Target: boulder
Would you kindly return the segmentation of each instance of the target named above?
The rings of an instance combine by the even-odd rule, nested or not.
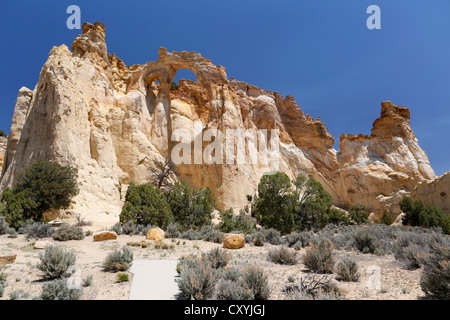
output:
[[[244,234],[224,234],[223,239],[223,246],[224,248],[233,249],[239,249],[244,247],[245,245],[245,238]]]
[[[34,249],[45,249],[48,244],[49,246],[49,242],[44,240],[41,240],[37,241],[34,245]]]
[[[11,264],[15,262],[17,255],[15,254],[13,255],[1,255],[0,258],[0,264]]]
[[[147,234],[147,236],[146,236],[148,240],[160,240],[164,239],[165,235],[164,231],[161,229],[157,227],[156,228],[150,229]]]
[[[94,241],[100,241],[113,240],[117,239],[117,233],[113,231],[99,231],[95,233],[94,233],[93,237]]]

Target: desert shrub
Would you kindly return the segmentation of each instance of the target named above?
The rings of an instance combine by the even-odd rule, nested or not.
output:
[[[89,276],[82,280],[82,286],[84,287],[88,287],[92,285],[93,281],[93,277],[94,276],[90,275]]]
[[[431,236],[427,234],[421,234],[410,231],[408,232],[399,232],[397,236],[397,240],[394,244],[394,256],[397,260],[402,261],[407,263],[407,267],[411,269],[417,268],[421,268],[421,258],[429,253],[429,244],[431,241]]]
[[[298,263],[297,255],[296,252],[286,248],[287,247],[280,247],[280,248],[269,250],[268,257],[269,260],[275,263],[285,265],[294,265]]]
[[[64,223],[54,232],[53,233],[53,239],[57,241],[58,241],[81,240],[85,238],[84,230],[80,227],[74,226]]]
[[[181,239],[194,240],[200,240],[202,239],[202,235],[197,231],[192,229],[189,229],[181,234],[180,237]]]
[[[226,268],[228,269],[223,269],[221,275],[221,279],[225,280],[236,281],[237,281],[242,278],[243,274],[242,271],[239,270],[235,268]]]
[[[10,227],[3,216],[1,214],[1,210],[0,213],[0,235],[8,234],[11,235],[17,234],[16,233],[15,229]]]
[[[358,224],[362,224],[367,222],[368,220],[369,212],[368,208],[364,205],[360,204],[354,204],[350,206],[349,210],[349,214],[350,218],[354,223]]]
[[[127,246],[123,246],[122,248],[113,252],[108,255],[103,263],[103,267],[106,271],[115,272],[120,271],[124,271],[131,267],[133,260],[133,253]]]
[[[66,279],[60,279],[58,280],[54,280],[50,282],[44,283],[40,297],[40,299],[45,300],[79,300],[82,294],[82,289],[71,288],[69,287]]]
[[[332,283],[332,278],[326,275],[321,276],[316,274],[310,274],[306,276],[301,278],[298,284],[290,284],[284,287],[283,291],[290,299],[297,300],[340,300],[340,294],[339,290],[336,285]]]
[[[117,281],[121,283],[124,282],[128,282],[129,280],[129,274],[127,273],[118,273],[117,276]]]
[[[214,229],[215,228],[210,225],[206,226],[203,226],[200,231],[200,232],[202,239],[202,240],[210,242],[218,243],[222,243],[223,239],[223,233],[219,231]]]
[[[430,254],[426,256],[422,257],[423,271],[420,280],[420,284],[427,297],[431,298],[449,300],[450,298],[450,242],[448,238],[433,241],[430,245]]]
[[[288,247],[292,247],[295,245],[302,248],[308,246],[310,242],[314,241],[315,236],[313,232],[309,231],[302,231],[304,232],[294,233],[284,236],[283,241]]]
[[[332,273],[334,268],[335,260],[334,262],[333,252],[334,246],[330,240],[324,238],[317,243],[313,243],[308,247],[304,256],[303,257],[303,264],[309,269],[314,272],[321,273]]]
[[[76,226],[81,227],[88,226],[92,226],[93,223],[90,221],[88,221],[81,217],[81,215],[77,215],[77,219]]]
[[[336,273],[341,280],[349,282],[354,282],[359,280],[360,274],[358,270],[358,266],[356,262],[352,259],[350,257],[346,257],[336,265]]]
[[[232,257],[230,253],[227,251],[223,249],[221,249],[217,247],[217,248],[212,249],[204,255],[205,259],[211,263],[211,266],[215,269],[223,268],[224,267],[228,264]]]
[[[0,282],[0,298],[3,297],[5,289],[4,284],[1,284]]]
[[[255,219],[251,217],[246,215],[245,212],[242,212],[238,215],[234,215],[233,210],[234,209],[230,209],[224,212],[221,212],[221,221],[218,226],[219,230],[225,233],[229,233],[233,231],[239,231],[245,234],[251,234],[256,228],[256,224]]]
[[[0,137],[6,136],[5,132],[2,130],[0,130]]]
[[[217,286],[215,295],[217,300],[254,300],[253,291],[246,287],[246,285],[241,281],[234,281],[221,279]]]
[[[394,222],[393,221],[392,219],[386,210],[384,210],[383,213],[383,215],[380,220],[380,223],[384,224],[389,226],[390,225]]]
[[[369,231],[370,230],[365,229],[361,229],[357,231],[356,231],[353,236],[354,240],[354,245],[360,252],[365,253],[369,253],[374,254],[376,249],[379,248],[379,243],[378,238]]]
[[[55,245],[47,245],[44,252],[39,254],[40,261],[37,265],[37,269],[43,272],[44,278],[49,279],[58,279],[58,278],[70,276],[69,271],[71,267],[75,265],[76,259],[75,255],[71,251],[66,251],[62,248]]]
[[[275,229],[272,228],[267,230],[266,229],[262,229],[261,232],[263,233],[265,242],[269,243],[273,245],[279,245],[282,241],[281,235],[279,231]]]
[[[175,223],[171,223],[167,228],[166,233],[167,231],[167,237],[170,238],[176,238],[180,237],[180,234],[178,225]]]
[[[446,216],[442,210],[438,207],[433,205],[429,205],[425,206],[421,200],[417,200],[413,201],[410,197],[405,197],[399,203],[400,207],[405,214],[402,220],[402,225],[418,226],[426,228],[439,227],[445,226],[446,221]]]
[[[176,280],[182,297],[189,300],[193,299],[198,300],[205,300],[212,297],[218,278],[218,273],[216,269],[212,268],[211,263],[204,258],[206,257],[196,258],[191,258],[184,259],[180,269],[180,278]]]
[[[36,239],[52,237],[54,231],[51,226],[51,225],[40,222],[32,222],[24,225],[19,229],[19,233],[23,233],[26,234],[26,239],[32,239],[30,238]]]
[[[78,194],[77,177],[77,171],[75,168],[62,166],[56,163],[39,160],[27,169],[17,179],[12,189],[6,188],[2,195],[2,202],[6,203],[4,214],[7,221],[12,227],[17,228],[23,223],[30,219],[41,222],[43,213],[50,211],[52,209],[65,209],[69,207],[72,197]]]
[[[108,230],[116,232],[119,235],[123,234],[122,233],[122,224],[119,222],[116,223]]]
[[[146,184],[138,185],[130,184],[126,193],[125,204],[120,215],[120,221],[122,224],[122,230],[125,223],[131,220],[134,224],[143,225],[154,225],[164,229],[171,223],[173,222],[173,216],[170,208],[167,202],[166,197],[162,191],[151,185]]]
[[[249,266],[243,269],[243,285],[250,291],[252,296],[253,296],[254,300],[268,300],[270,294],[270,290],[268,281],[267,276],[262,268],[257,266]]]
[[[255,246],[264,246],[265,238],[263,233],[259,231],[251,235],[252,238],[252,241]]]
[[[124,223],[123,224],[121,227],[121,233],[127,235],[132,235],[139,234],[140,232],[139,228],[138,230],[138,226],[133,220],[129,220]]]
[[[174,82],[172,82],[170,90],[173,91],[175,91],[179,89],[179,85]]]
[[[211,225],[212,219],[211,215],[215,207],[215,199],[210,188],[208,187],[203,190],[191,190],[185,182],[177,182],[171,191],[168,196],[168,202],[172,210],[175,221],[181,229],[185,230],[191,228],[196,229],[206,225]]]
[[[19,290],[15,290],[9,293],[9,296],[10,300],[24,300],[29,298],[30,297],[29,293],[28,293],[21,289],[17,289]]]

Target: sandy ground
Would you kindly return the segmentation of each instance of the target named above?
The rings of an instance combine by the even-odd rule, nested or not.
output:
[[[424,296],[419,284],[421,269],[415,270],[408,270],[396,261],[392,255],[378,256],[351,251],[335,251],[335,257],[337,262],[348,255],[357,261],[361,275],[360,281],[349,283],[335,280],[345,299],[370,300],[414,300]],[[51,243],[55,243],[73,251],[77,257],[77,265],[81,270],[81,279],[93,275],[93,283],[90,287],[84,288],[82,299],[89,300],[128,300],[131,286],[132,274],[129,282],[118,283],[116,274],[103,271],[101,266],[103,261],[108,254],[129,242],[135,242],[145,240],[144,235],[136,236],[120,235],[117,240],[94,242],[91,235],[80,241],[57,242],[52,239],[45,239]],[[39,253],[44,250],[33,249],[34,240],[26,240],[22,234],[13,240],[6,235],[0,237],[0,255],[17,254],[16,263],[6,265],[7,285],[3,296],[0,300],[8,299],[11,292],[17,290],[22,290],[28,293],[31,298],[40,295],[43,282],[40,272],[35,266],[39,261]],[[286,298],[282,290],[292,275],[296,281],[309,273],[301,262],[301,256],[305,253],[305,249],[298,251],[299,263],[293,266],[281,265],[268,261],[267,256],[269,250],[278,246],[267,244],[261,247],[246,244],[245,248],[229,251],[233,254],[229,266],[257,265],[263,267],[268,277],[271,290],[270,300],[281,300]],[[221,245],[216,243],[178,239],[165,239],[164,242],[175,245],[174,249],[155,249],[153,241],[147,241],[151,244],[147,248],[135,247],[130,247],[134,253],[134,260],[176,260],[186,255],[193,254],[199,254]],[[380,273],[380,287],[371,290],[368,285],[374,279],[374,275],[366,272],[373,266],[379,267]]]

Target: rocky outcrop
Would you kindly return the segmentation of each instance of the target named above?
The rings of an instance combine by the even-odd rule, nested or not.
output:
[[[1,168],[3,167],[4,159],[6,151],[7,143],[7,138],[5,137],[0,137],[0,180],[1,178]]]
[[[366,205],[376,213],[373,218],[378,219],[386,208],[394,218],[402,212],[398,206],[399,200],[413,190],[417,184],[423,181],[432,179],[436,177],[425,152],[420,148],[418,141],[410,127],[410,114],[409,109],[395,105],[388,101],[382,103],[381,116],[374,122],[370,136],[362,135],[341,135],[340,146],[337,156],[339,167],[340,182],[337,186],[340,197],[340,205],[349,206],[354,203],[360,203]]]
[[[411,193],[411,197],[414,199],[418,199],[423,201],[426,205],[431,204],[439,207],[448,215],[450,215],[450,171],[433,180],[429,181],[424,181],[418,184],[415,189]]]
[[[234,79],[228,79],[225,68],[194,52],[170,52],[160,47],[158,60],[141,65],[127,66],[121,59],[107,52],[105,26],[97,22],[83,25],[83,33],[76,37],[70,51],[65,45],[53,47],[41,71],[37,85],[33,91],[23,88],[19,91],[12,122],[0,188],[12,185],[18,174],[37,159],[46,159],[78,167],[80,194],[74,198],[70,212],[74,212],[91,221],[116,222],[122,206],[123,193],[130,182],[139,183],[149,182],[157,168],[156,163],[177,154],[180,138],[191,154],[182,154],[190,163],[177,164],[178,177],[196,188],[211,187],[220,208],[243,208],[247,203],[247,194],[254,194],[261,175],[274,170],[283,171],[293,178],[299,173],[314,177],[331,193],[337,206],[348,206],[356,201],[365,204],[378,213],[400,192],[410,192],[418,182],[434,178],[434,174],[409,125],[409,110],[386,102],[370,136],[341,136],[339,154],[333,147],[334,139],[328,132],[324,123],[303,112],[293,97],[262,89]],[[243,130],[247,133],[267,131],[267,139],[258,140],[249,135],[242,146],[237,138],[229,139],[233,144],[204,155],[199,162],[195,150],[199,146],[205,151],[214,138],[207,135],[212,131],[225,134],[230,130]],[[197,81],[181,80],[177,90],[170,90],[178,69],[190,69],[196,75]],[[267,141],[269,162],[261,162],[262,154],[259,149],[261,141]],[[209,161],[230,150],[234,157],[229,159],[223,154],[222,161]]]

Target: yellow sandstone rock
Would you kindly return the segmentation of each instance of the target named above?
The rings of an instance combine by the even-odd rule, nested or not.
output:
[[[100,241],[113,240],[117,239],[117,233],[112,231],[100,231],[95,233],[94,233],[93,237],[94,241]]]
[[[233,249],[239,249],[244,247],[245,245],[245,238],[244,234],[224,234],[223,239],[223,246],[224,248]]]
[[[146,236],[148,240],[153,240],[157,241],[159,240],[163,240],[165,236],[165,234],[163,230],[157,227],[157,228],[150,229],[147,234],[147,236]]]
[[[15,254],[13,255],[4,255],[0,256],[0,264],[11,264],[15,262],[17,255]]]

